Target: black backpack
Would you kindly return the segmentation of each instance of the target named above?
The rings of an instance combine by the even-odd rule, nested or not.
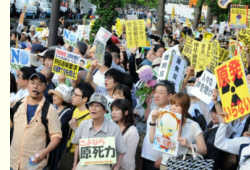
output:
[[[192,117],[194,121],[196,121],[200,126],[203,131],[205,131],[207,126],[207,123],[204,117],[200,112],[198,109],[194,109],[195,116],[193,117]]]
[[[43,126],[44,124],[46,135],[46,146],[48,145],[50,141],[48,127],[48,122],[47,117],[48,111],[50,104],[51,103],[47,100],[46,99],[42,108],[42,114],[41,119]],[[13,126],[14,124],[13,119],[15,114],[19,107],[22,103],[22,99],[17,102],[16,103],[11,109],[10,107],[10,115],[11,121],[13,122]],[[10,143],[12,140],[14,126],[11,128],[10,137]]]

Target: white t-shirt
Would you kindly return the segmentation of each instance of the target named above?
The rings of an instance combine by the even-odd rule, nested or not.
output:
[[[11,101],[12,99],[11,103],[16,102],[25,97],[29,95],[29,93],[27,89],[22,89],[18,90],[18,91],[14,97],[12,97],[12,98]]]
[[[99,70],[94,74],[93,79],[93,81],[96,85],[101,87],[105,87],[105,77],[103,72],[102,74]]]
[[[194,121],[190,119],[186,119],[186,121],[183,126],[182,128],[181,137],[187,139],[189,143],[195,143],[195,141],[196,137],[202,133],[202,131],[199,125],[199,124]],[[177,155],[180,155],[188,153],[189,149],[180,145],[179,148]],[[162,164],[166,165],[167,160],[171,157],[171,155],[164,153],[162,155]]]

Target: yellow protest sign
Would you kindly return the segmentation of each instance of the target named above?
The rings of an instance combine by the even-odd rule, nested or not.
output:
[[[198,49],[200,48],[199,45],[200,47],[200,42],[196,40],[193,40],[192,47],[191,63],[191,65],[195,68],[197,64],[198,56]]]
[[[126,23],[126,33],[127,47],[129,48],[146,47],[146,42],[147,40],[146,35],[146,31],[145,24],[144,20],[127,20]]]
[[[116,155],[115,138],[113,137],[103,137],[101,138],[84,138],[80,139],[79,143],[80,163],[82,165],[88,165],[107,164],[115,164],[116,162]]]
[[[215,41],[211,42],[211,44],[210,56],[209,58],[210,60],[208,68],[211,72],[214,72],[214,69],[219,65],[220,51],[220,45],[218,41]]]
[[[208,41],[210,41],[214,36],[214,34],[206,32],[203,34],[203,40]]]
[[[229,43],[229,54],[230,58],[237,56],[240,56],[242,60],[245,67],[247,67],[247,61],[245,49],[245,44],[242,42],[234,40],[230,40]]]
[[[182,54],[190,59],[192,55],[192,45],[193,47],[192,43],[193,45],[193,40],[190,36],[186,36],[185,41],[184,47],[182,51]]]
[[[116,32],[119,37],[122,35],[123,31],[123,24],[119,18],[116,20],[116,25],[115,26]]]
[[[246,5],[232,5],[231,9],[230,10],[230,20],[229,24],[230,24],[232,28],[246,28],[248,21],[248,6]]]
[[[44,28],[42,27],[36,27],[36,32],[43,32]]]
[[[77,79],[77,75],[78,75],[80,59],[81,57],[78,55],[64,50],[58,49],[56,49],[55,54],[55,56],[53,61],[52,72],[56,74],[59,74],[64,73],[64,75],[68,78],[75,80]]]
[[[250,113],[250,95],[248,89],[246,78],[243,65],[240,57],[235,57],[219,66],[215,69],[215,73],[217,81],[220,97],[222,102],[223,110],[223,111],[227,113],[225,117],[225,122],[230,122],[237,119]]]
[[[191,23],[189,19],[187,18],[186,17],[185,24],[187,27],[191,28]]]
[[[206,49],[207,51],[207,47],[209,43],[205,41],[203,41],[199,43],[198,52],[198,58],[197,63],[195,67],[195,70],[198,71],[205,70],[206,68],[207,62],[208,64],[208,59],[206,55],[205,54],[207,53]]]
[[[175,7],[174,6],[172,7],[171,18],[174,19],[175,17]]]

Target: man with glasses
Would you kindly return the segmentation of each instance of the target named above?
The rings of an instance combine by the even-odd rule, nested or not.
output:
[[[79,126],[83,120],[87,120],[91,118],[89,114],[89,110],[87,109],[86,104],[91,96],[94,92],[94,90],[92,86],[88,83],[82,82],[80,82],[73,91],[72,98],[72,104],[75,108],[73,112],[72,118],[69,123],[72,130],[71,138],[70,139],[67,144],[67,147],[69,152],[65,153],[65,154],[62,159],[61,164],[59,169],[72,169],[72,166],[74,157],[75,145],[72,144],[72,139],[75,135],[75,131]]]
[[[157,107],[152,108],[151,106],[151,111],[148,117],[147,122],[147,126],[146,135],[143,142],[142,151],[141,158],[142,156],[142,169],[145,170],[159,170],[159,168],[161,161],[161,152],[157,151],[153,149],[153,144],[151,144],[149,138],[150,126],[154,126],[155,125],[150,123],[152,120],[152,112],[154,109],[161,108],[168,108],[169,106],[169,100],[171,96],[175,93],[175,86],[172,82],[165,80],[162,81],[158,82],[155,87],[153,99],[156,106]]]

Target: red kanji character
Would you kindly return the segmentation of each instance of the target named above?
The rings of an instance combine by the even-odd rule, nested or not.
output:
[[[240,64],[239,60],[232,60],[229,64],[229,68],[230,74],[232,78],[232,81],[235,81],[236,77],[238,79],[241,79],[243,75],[242,72],[241,68],[241,64]]]
[[[230,79],[229,81],[229,76],[227,70],[227,65],[225,65],[221,67],[217,70],[217,73],[219,81],[219,85],[220,89],[222,87],[225,87],[228,83],[229,85]]]

